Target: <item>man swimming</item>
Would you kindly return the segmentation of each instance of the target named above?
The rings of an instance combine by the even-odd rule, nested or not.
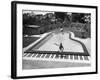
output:
[[[63,28],[61,26],[60,31],[61,32],[63,32]]]
[[[61,42],[59,46],[60,52],[63,52],[64,48]]]
[[[64,48],[61,42],[60,45],[55,43],[53,43],[57,46],[59,46],[59,52],[63,52]]]

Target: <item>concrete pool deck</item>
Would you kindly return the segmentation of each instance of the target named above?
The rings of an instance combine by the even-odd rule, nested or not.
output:
[[[44,61],[36,60],[32,61],[34,60],[23,60],[23,67],[22,68],[26,70],[33,69],[44,69],[48,68],[46,69],[51,68],[62,68],[67,67],[65,68],[72,67],[86,67],[87,66],[88,67],[92,64],[88,63],[80,63],[70,62],[66,62],[52,61],[46,61],[42,60]]]

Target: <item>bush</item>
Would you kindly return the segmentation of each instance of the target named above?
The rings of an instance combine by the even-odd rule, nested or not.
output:
[[[90,27],[91,29],[89,22],[88,24],[84,23],[85,24],[81,23],[74,23],[76,22],[70,24],[70,28],[72,28],[72,32],[74,32],[75,36],[75,37],[84,38],[91,37],[91,31]]]

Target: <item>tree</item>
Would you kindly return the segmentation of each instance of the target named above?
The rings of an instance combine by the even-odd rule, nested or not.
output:
[[[65,15],[66,16],[65,12],[55,12],[55,15],[56,19],[60,20],[62,23],[65,19]]]
[[[85,15],[85,13],[72,13],[72,21],[75,22],[85,23],[84,17]]]

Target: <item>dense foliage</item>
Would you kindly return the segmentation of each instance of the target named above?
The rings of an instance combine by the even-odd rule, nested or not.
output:
[[[44,33],[51,30],[61,27],[71,28],[75,34],[78,33],[82,34],[80,35],[82,36],[78,36],[76,37],[85,38],[90,37],[91,33],[91,14],[87,13],[70,13],[70,14],[66,12],[59,12],[49,13],[49,12],[43,15],[44,14],[25,13],[23,13],[23,28],[24,32],[23,30],[24,33],[26,29],[25,27],[27,27],[29,25],[35,25],[40,26],[41,29],[39,33],[40,35],[42,31],[43,34]],[[26,34],[25,32],[24,35]],[[27,34],[28,36],[28,33]]]

